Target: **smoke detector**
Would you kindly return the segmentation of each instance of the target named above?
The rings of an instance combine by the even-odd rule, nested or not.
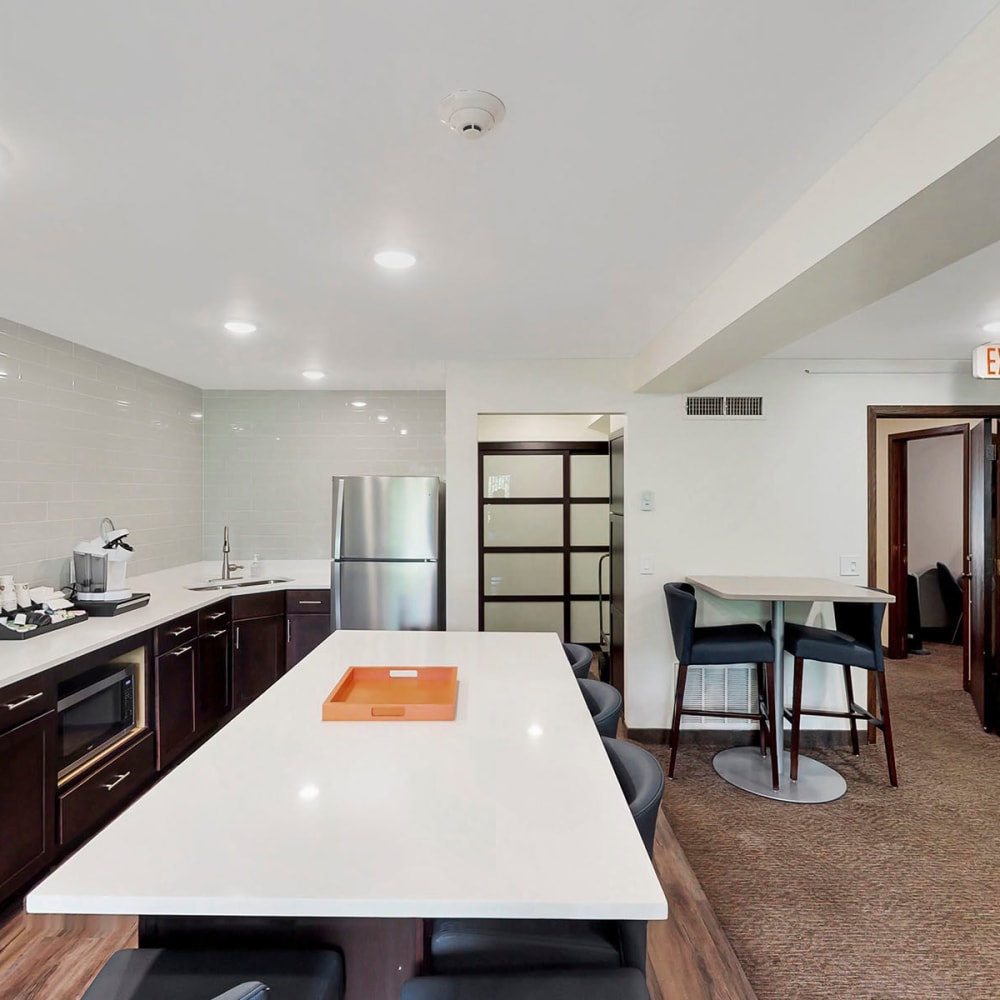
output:
[[[478,138],[502,122],[505,115],[505,106],[499,98],[487,92],[472,90],[460,90],[451,94],[439,103],[438,111],[441,121],[454,131],[467,138]]]

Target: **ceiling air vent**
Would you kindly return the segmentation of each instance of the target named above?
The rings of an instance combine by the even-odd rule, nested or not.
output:
[[[741,418],[764,418],[763,396],[712,396],[703,395],[686,397],[686,417]]]

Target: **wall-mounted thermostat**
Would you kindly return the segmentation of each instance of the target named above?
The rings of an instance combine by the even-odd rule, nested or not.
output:
[[[655,507],[655,493],[652,491],[643,491],[640,495],[640,511],[652,511]]]

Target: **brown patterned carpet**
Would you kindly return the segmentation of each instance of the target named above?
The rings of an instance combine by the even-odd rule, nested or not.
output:
[[[1000,737],[982,732],[968,695],[960,689],[960,649],[933,644],[932,655],[888,662],[888,678],[900,787],[889,786],[881,739],[854,758],[848,747],[807,751],[844,774],[849,788],[842,800],[818,806],[777,803],[740,791],[717,777],[710,764],[717,747],[681,744],[675,780],[667,784],[663,808],[760,1000],[838,1000],[842,998],[991,1000],[1000,994]],[[648,747],[666,762],[665,747]]]

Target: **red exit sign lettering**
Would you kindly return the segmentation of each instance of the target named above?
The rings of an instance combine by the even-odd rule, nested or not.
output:
[[[983,379],[1000,379],[1000,344],[986,344],[976,348],[973,354],[973,377]]]

